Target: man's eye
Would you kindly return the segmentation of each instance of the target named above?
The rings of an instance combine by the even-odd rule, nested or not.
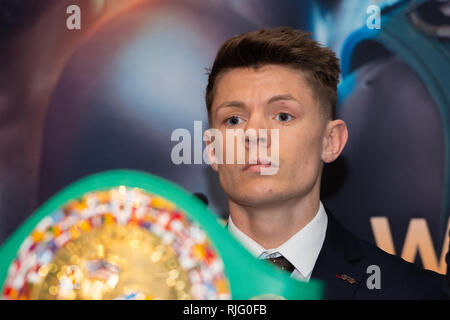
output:
[[[228,118],[225,121],[226,124],[229,125],[233,126],[241,123],[242,119],[236,116],[232,116]]]
[[[293,118],[290,114],[286,113],[280,113],[276,115],[275,119],[282,122],[287,122],[292,120]]]

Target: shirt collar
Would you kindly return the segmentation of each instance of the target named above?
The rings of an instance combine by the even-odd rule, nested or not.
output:
[[[310,222],[277,248],[270,249],[266,249],[237,228],[232,221],[231,216],[228,219],[228,229],[233,236],[257,258],[267,257],[268,254],[280,253],[301,273],[303,277],[308,278],[311,274],[323,244],[325,237],[327,225],[327,216],[322,202],[320,202],[318,212]]]

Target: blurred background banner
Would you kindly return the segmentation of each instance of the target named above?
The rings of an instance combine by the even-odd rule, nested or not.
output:
[[[194,138],[194,121],[203,121],[203,131],[208,127],[204,96],[207,79],[206,73],[221,43],[233,35],[264,27],[289,26],[312,32],[312,37],[335,51],[341,59],[343,75],[339,91],[338,115],[348,123],[350,137],[342,157],[324,170],[322,200],[352,232],[388,251],[429,269],[444,273],[446,269],[444,256],[448,249],[449,187],[449,124],[450,98],[449,1],[377,1],[329,0],[313,1],[227,0],[0,0],[0,244],[43,202],[69,184],[87,175],[113,169],[134,169],[164,177],[192,192],[202,192],[209,198],[209,207],[221,217],[227,217],[227,202],[216,175],[206,164],[176,165],[171,161],[171,149],[178,143],[171,141],[171,133],[178,128],[188,129]]]

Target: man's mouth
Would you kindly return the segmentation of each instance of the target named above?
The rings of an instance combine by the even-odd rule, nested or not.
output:
[[[262,168],[269,168],[273,165],[272,164],[270,160],[264,161],[259,160],[261,159],[257,159],[257,161],[252,161],[252,163],[249,163],[247,164],[243,167],[242,171],[251,172],[260,172]]]

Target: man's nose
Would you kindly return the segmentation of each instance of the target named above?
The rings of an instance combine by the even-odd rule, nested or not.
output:
[[[266,148],[270,147],[270,129],[268,124],[264,116],[260,114],[254,114],[256,115],[251,115],[246,125],[244,139],[245,137],[245,147],[248,149],[251,145],[255,145]]]

